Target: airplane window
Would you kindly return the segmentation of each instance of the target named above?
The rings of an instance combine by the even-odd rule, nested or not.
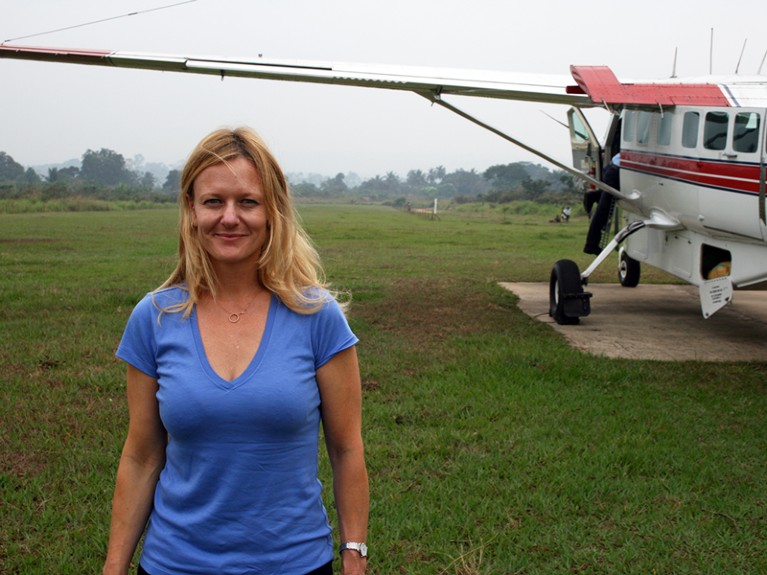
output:
[[[637,122],[637,142],[641,144],[646,144],[649,142],[650,128],[652,118],[652,114],[649,112],[642,111],[638,113]]]
[[[727,142],[728,122],[728,114],[725,112],[708,112],[706,115],[704,129],[704,138],[703,142],[706,149],[717,150],[724,150]]]
[[[657,140],[659,145],[669,146],[671,142],[671,138],[672,114],[670,113],[666,112],[661,114],[660,121],[658,125],[658,133]]]
[[[733,149],[739,152],[752,153],[757,151],[758,143],[758,136],[760,125],[760,115],[752,112],[736,114],[733,141]]]
[[[634,137],[634,120],[636,113],[635,111],[625,111],[624,119],[622,123],[623,127],[623,139],[625,142],[629,142],[633,141]]]
[[[584,125],[580,118],[577,114],[573,114],[571,118],[571,136],[573,143],[580,144],[588,142],[589,138],[588,131]]]
[[[683,122],[682,145],[687,148],[693,148],[697,146],[699,123],[699,112],[686,112],[684,116]]]

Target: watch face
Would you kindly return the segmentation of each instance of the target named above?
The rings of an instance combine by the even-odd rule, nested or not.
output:
[[[360,552],[363,557],[367,557],[368,549],[366,544],[365,543],[361,543],[360,546]]]

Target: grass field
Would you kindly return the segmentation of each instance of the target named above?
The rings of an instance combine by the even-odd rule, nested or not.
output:
[[[488,575],[493,574],[761,574],[767,572],[767,391],[766,364],[626,361],[595,358],[570,349],[550,327],[528,318],[515,306],[515,297],[497,286],[497,281],[547,281],[552,263],[563,256],[586,262],[580,253],[586,228],[583,219],[556,226],[540,215],[519,215],[510,210],[466,207],[433,220],[376,206],[306,206],[300,210],[335,287],[353,293],[350,322],[359,337],[365,404],[365,435],[372,492],[370,574]],[[133,304],[169,274],[176,249],[174,210],[0,215],[0,365],[2,429],[0,433],[0,574],[78,574],[99,572],[106,543],[114,476],[127,423],[123,366],[112,355]],[[606,265],[592,281],[614,281],[614,265]],[[668,282],[668,276],[643,272],[643,280]],[[323,459],[323,478],[329,480],[327,461]]]

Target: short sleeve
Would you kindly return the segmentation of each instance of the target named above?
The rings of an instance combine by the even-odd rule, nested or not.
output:
[[[312,336],[315,360],[315,368],[319,368],[340,352],[356,344],[359,340],[352,331],[344,314],[337,301],[330,299],[315,315],[313,332]]]
[[[152,294],[147,294],[136,306],[130,315],[120,343],[115,354],[117,357],[153,378],[157,378],[157,371],[155,326],[157,321],[158,310],[154,303]]]

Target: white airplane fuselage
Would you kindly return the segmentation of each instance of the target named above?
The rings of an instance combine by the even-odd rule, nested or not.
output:
[[[621,191],[638,193],[640,207],[635,214],[632,207],[623,206],[624,217],[629,221],[643,218],[653,211],[659,212],[680,223],[679,229],[669,230],[647,227],[627,238],[623,248],[634,259],[662,269],[694,285],[699,285],[712,276],[712,270],[721,264],[729,265],[729,274],[734,287],[746,287],[767,281],[767,265],[764,181],[765,108],[677,106],[664,111],[626,108],[620,118],[621,128],[614,137],[620,139]],[[618,149],[613,141],[612,150]]]

